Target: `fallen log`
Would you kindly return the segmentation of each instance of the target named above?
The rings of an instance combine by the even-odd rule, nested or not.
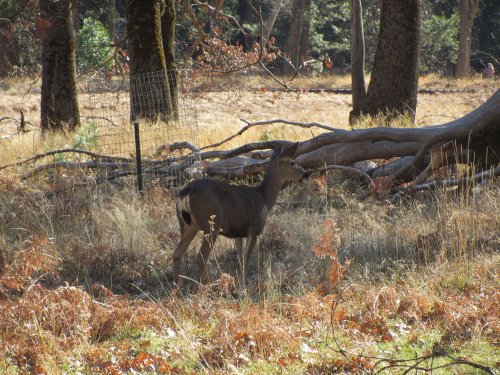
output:
[[[444,165],[462,163],[473,165],[478,173],[497,167],[500,162],[500,89],[495,94],[479,107],[463,117],[441,125],[435,125],[422,128],[398,128],[384,127],[348,130],[317,123],[306,123],[277,119],[252,123],[245,121],[246,126],[237,133],[216,144],[198,148],[186,141],[158,147],[157,158],[162,151],[179,150],[181,155],[159,159],[144,160],[143,168],[146,178],[152,179],[156,176],[166,176],[174,178],[173,184],[181,184],[185,179],[176,177],[188,170],[215,177],[237,178],[265,172],[272,149],[288,144],[289,140],[277,140],[248,143],[229,150],[207,149],[218,147],[240,135],[251,127],[269,124],[283,124],[308,128],[317,127],[325,132],[300,143],[294,159],[310,172],[331,169],[340,165],[339,170],[360,161],[376,160],[379,165],[362,176],[367,180],[383,176],[393,176],[395,185],[410,181],[410,186],[425,186],[434,171]],[[108,156],[86,151],[65,149],[53,151],[2,167],[0,169],[28,164],[35,166],[33,171],[24,173],[23,178],[27,179],[37,174],[56,168],[97,170],[102,167],[108,176],[133,176],[134,159]],[[75,153],[80,158],[87,157],[90,161],[77,159],[74,163],[47,163],[37,167],[34,163],[59,153]],[[108,177],[97,180],[107,182]]]

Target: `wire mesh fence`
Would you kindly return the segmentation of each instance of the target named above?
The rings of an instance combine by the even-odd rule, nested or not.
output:
[[[112,174],[121,175],[134,174],[137,170],[137,155],[136,142],[140,141],[140,153],[142,157],[143,171],[146,182],[161,179],[178,184],[197,171],[195,166],[196,158],[191,158],[189,163],[178,163],[179,157],[195,151],[199,144],[197,111],[193,97],[191,71],[173,71],[148,73],[124,79],[91,78],[86,82],[83,96],[82,117],[84,121],[75,142],[78,146],[92,148],[99,154],[119,158],[120,162],[113,171],[107,170],[109,180],[114,179]],[[134,134],[134,122],[138,123],[138,135]],[[130,164],[124,163],[123,158],[129,160]]]

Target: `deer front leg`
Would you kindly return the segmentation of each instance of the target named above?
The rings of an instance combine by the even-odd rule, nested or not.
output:
[[[198,266],[200,270],[202,283],[205,284],[209,282],[210,280],[207,266],[208,264],[208,258],[217,238],[217,232],[214,231],[210,233],[204,234],[202,244],[198,258]]]
[[[240,264],[240,268],[242,271],[243,263],[243,238],[235,238],[235,248],[237,252],[238,256],[239,266]]]
[[[248,271],[248,267],[251,257],[252,252],[255,246],[257,238],[257,235],[253,234],[251,234],[247,237],[246,242],[246,248],[245,255],[243,259],[243,281],[246,286],[246,284]]]
[[[187,227],[187,228],[182,230],[181,237],[180,241],[173,254],[173,280],[176,285],[179,285],[179,276],[180,264],[183,256],[187,250],[190,244],[194,238],[197,232],[196,228]]]

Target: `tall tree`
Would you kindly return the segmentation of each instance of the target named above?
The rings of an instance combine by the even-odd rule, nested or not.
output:
[[[282,0],[271,0],[270,9],[268,16],[263,23],[262,38],[262,48],[266,48],[273,28],[282,4]]]
[[[487,62],[492,62],[495,66],[496,71],[500,71],[500,64],[497,60],[500,55],[500,43],[498,42],[500,39],[500,8],[498,0],[483,0],[480,4],[480,8],[476,17],[474,30],[477,30],[478,44],[478,49],[487,55],[491,55]],[[497,56],[496,60],[493,56]]]
[[[79,111],[76,88],[75,58],[72,19],[72,12],[73,0],[61,0],[57,1],[47,0],[39,0],[42,29],[42,76],[41,99],[41,125],[42,131],[55,131],[74,130],[79,123]]]
[[[286,62],[283,63],[283,73],[294,73],[306,59],[309,47],[310,17],[310,8],[311,0],[294,0],[292,7],[292,17],[285,45],[285,53],[290,60],[293,66]]]
[[[456,72],[458,77],[465,77],[470,75],[470,65],[471,43],[472,26],[478,9],[479,0],[459,0],[459,13],[460,17],[459,30],[459,43],[458,58]]]
[[[27,61],[22,61],[21,52],[24,43],[31,39],[31,30],[33,30],[35,14],[38,14],[37,0],[0,0],[0,77],[6,77],[13,73],[16,67],[27,63]],[[20,35],[23,30],[30,30],[29,35]],[[34,55],[37,53],[34,51],[29,51]]]
[[[16,40],[13,33],[14,25],[10,19],[6,18],[0,17],[0,77],[5,77],[11,74],[15,65],[17,65],[18,61],[18,55],[17,51]]]
[[[351,64],[352,96],[353,112],[359,112],[361,104],[365,98],[366,94],[365,73],[365,47],[362,12],[362,5],[361,0],[351,0],[351,33],[352,37],[351,42]]]
[[[172,113],[173,117],[177,120],[179,107],[178,102],[178,74],[175,57],[175,34],[176,12],[176,0],[165,0],[165,8],[161,18],[161,28],[163,48],[165,56],[165,61],[171,101]]]
[[[396,116],[400,114],[409,114],[414,120],[417,102],[418,80],[418,63],[420,32],[420,19],[421,9],[420,0],[410,0],[406,1],[394,0],[382,0],[381,11],[380,27],[372,74],[365,99],[361,102],[359,108],[352,111],[351,116],[356,117],[362,114],[373,115],[380,113],[390,116]]]
[[[161,0],[125,0],[126,9],[128,48],[130,60],[131,92],[131,118],[147,118],[153,120],[160,119],[165,120],[169,119],[172,113],[172,104],[166,69],[165,57],[161,27]]]

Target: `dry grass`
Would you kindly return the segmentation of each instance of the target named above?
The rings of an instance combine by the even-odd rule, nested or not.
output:
[[[350,95],[321,93],[315,94],[305,92],[291,93],[258,90],[262,87],[271,87],[280,88],[269,78],[244,77],[232,85],[227,86],[227,91],[201,93],[195,100],[197,108],[201,145],[214,143],[231,133],[235,133],[244,125],[240,120],[254,121],[277,118],[307,122],[315,121],[342,128],[348,127],[348,117],[352,106]],[[417,125],[421,126],[446,122],[464,115],[485,101],[498,87],[497,82],[476,77],[467,80],[447,79],[434,75],[429,75],[420,78],[421,88],[469,89],[480,90],[475,93],[449,94],[420,94],[418,100]],[[3,82],[2,94],[0,98],[0,111],[1,115],[19,119],[19,110],[23,110],[31,128],[36,129],[39,125],[39,82],[33,85],[26,79],[14,79]],[[317,134],[319,130],[300,130],[287,127],[268,127],[251,130],[238,140],[241,144],[248,141],[276,137],[287,137],[295,139],[305,139]],[[349,88],[350,76],[328,76],[326,77],[302,77],[295,81],[294,88]],[[90,96],[82,93],[80,96],[81,116],[87,116],[107,108],[109,97],[101,99],[97,95]],[[28,134],[20,147],[33,153],[37,151],[38,141],[33,142],[33,135]],[[9,135],[15,133],[15,123],[11,121],[0,123],[0,135]],[[119,113],[119,117],[113,120],[121,124],[128,115]],[[257,93],[246,89],[247,87],[257,89]],[[124,98],[128,95],[122,92]]]
[[[250,268],[251,278],[248,291],[242,291],[237,284],[239,272],[232,241],[219,239],[209,266],[214,283],[204,287],[197,285],[198,273],[191,249],[181,271],[187,278],[181,291],[174,289],[168,280],[171,276],[171,256],[179,238],[173,193],[159,187],[149,190],[141,200],[132,188],[116,186],[73,190],[54,196],[43,195],[48,181],[20,181],[11,169],[0,174],[0,373],[108,373],[113,374],[138,372],[175,373],[350,373],[381,368],[371,356],[410,360],[438,349],[486,366],[498,366],[500,329],[499,258],[500,242],[500,192],[497,182],[454,192],[421,193],[395,206],[374,198],[359,203],[355,184],[346,184],[334,174],[285,189],[269,219]],[[206,93],[198,99],[203,143],[218,141],[239,128],[238,117],[254,120],[273,117],[346,124],[350,98],[324,94],[289,94],[274,98],[270,92],[253,95],[242,93],[229,106],[220,93]],[[427,123],[422,111],[456,118],[483,100],[484,93],[475,94],[420,96],[419,121]],[[0,141],[5,152],[0,156],[0,166],[39,151],[74,142],[74,135],[44,141],[29,134]],[[283,127],[266,127],[249,132],[227,147],[252,140],[282,138],[304,139],[312,134]],[[422,365],[433,366],[446,363],[446,358],[437,358]],[[464,87],[483,83],[450,81],[450,85]],[[421,83],[431,88],[437,78],[423,77]],[[472,371],[471,367],[451,367],[451,371]],[[335,84],[349,84],[345,78]]]

